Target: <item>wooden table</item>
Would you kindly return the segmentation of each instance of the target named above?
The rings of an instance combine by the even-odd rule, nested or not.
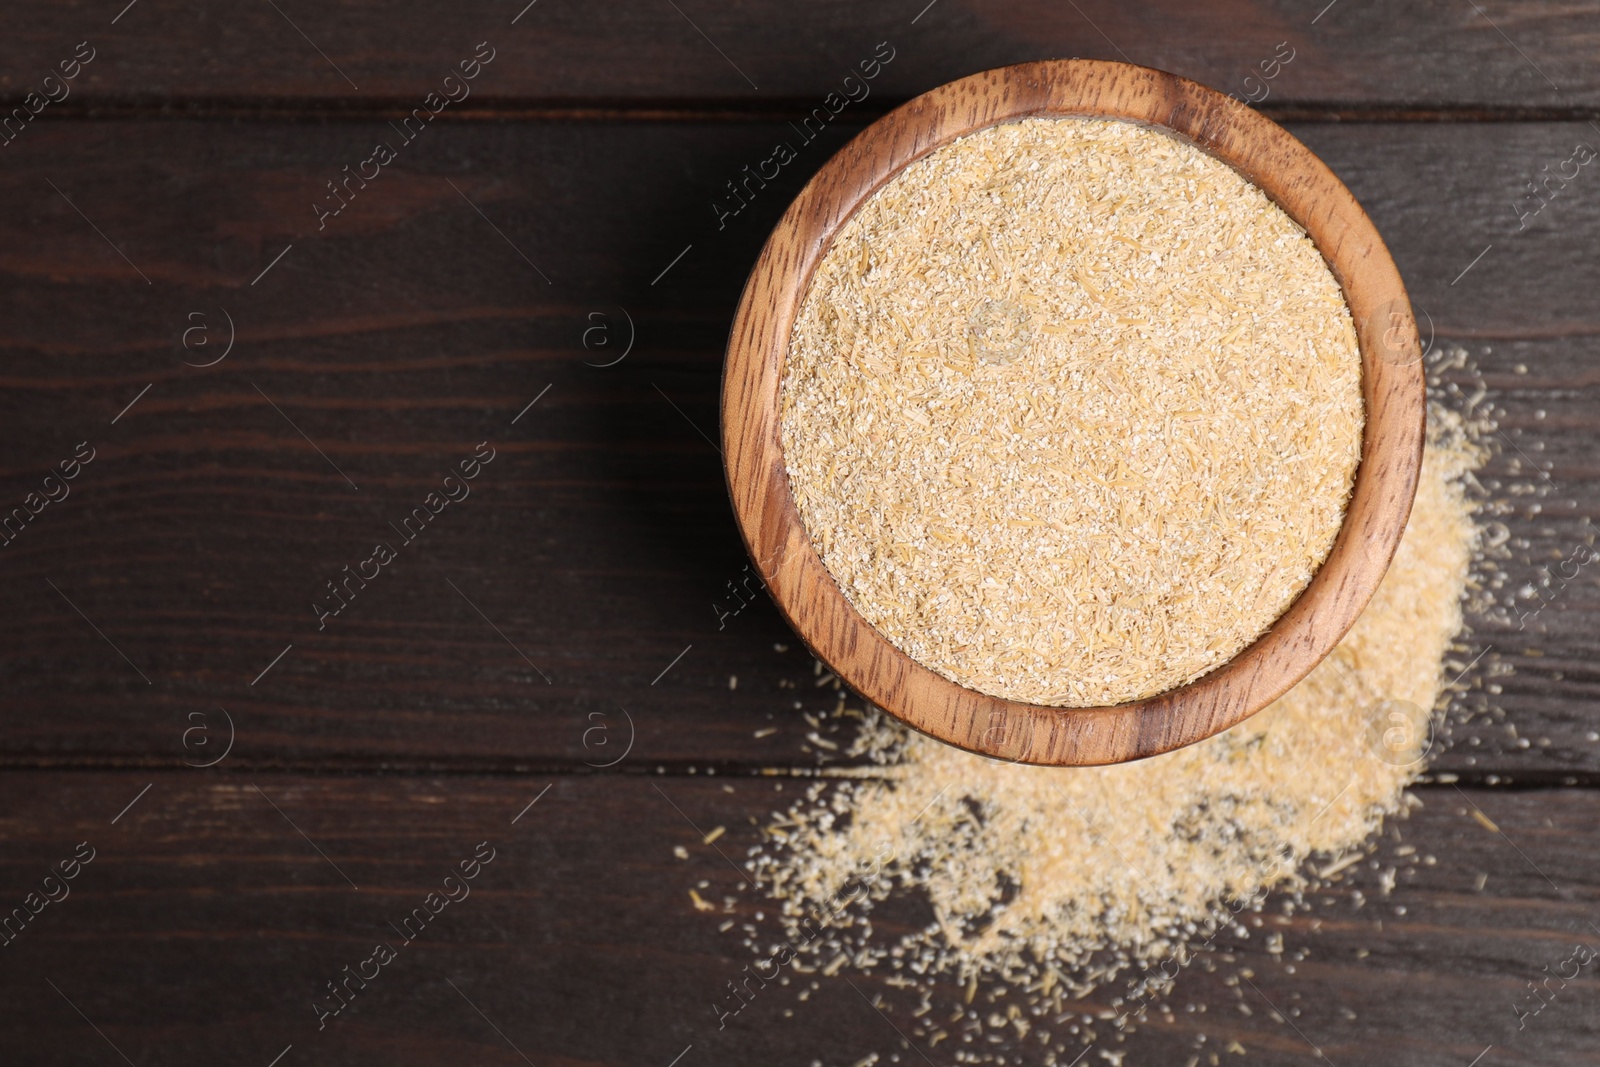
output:
[[[1600,604],[1593,567],[1550,577],[1594,536],[1600,313],[1600,173],[1588,165],[1535,201],[1526,188],[1600,140],[1595,4],[1152,1],[708,4],[700,0],[480,4],[101,1],[10,8],[0,40],[0,192],[3,495],[3,594],[0,907],[22,907],[58,863],[91,854],[60,899],[0,944],[0,1061],[33,1064],[631,1064],[955,1063],[897,1036],[909,996],[858,974],[887,1016],[837,979],[803,1002],[781,989],[719,1031],[711,1004],[751,955],[688,899],[702,879],[720,896],[767,813],[788,803],[819,760],[795,704],[822,705],[809,659],[764,600],[723,621],[714,606],[745,573],[713,441],[722,344],[739,288],[764,236],[807,176],[866,122],[926,88],[994,65],[1046,57],[1130,59],[1258,99],[1348,182],[1388,240],[1435,344],[1469,354],[1440,384],[1499,419],[1484,489],[1505,538],[1494,565],[1536,614],[1478,613],[1458,652],[1464,685],[1417,813],[1389,830],[1359,874],[1276,927],[1287,953],[1269,956],[1260,935],[1224,945],[1287,1020],[1197,967],[1122,1046],[1130,1063],[1238,1062],[1445,1065],[1600,1062],[1600,988],[1591,965],[1520,1029],[1513,1006],[1579,943],[1600,945]],[[483,842],[493,851],[468,900],[448,908],[322,1029],[313,1002]],[[812,142],[796,126],[886,41],[894,57]],[[799,157],[734,210],[728,187],[786,139]],[[1037,1046],[1016,1044],[1008,1062],[1039,1062]],[[1282,41],[1294,58],[1261,81]]]

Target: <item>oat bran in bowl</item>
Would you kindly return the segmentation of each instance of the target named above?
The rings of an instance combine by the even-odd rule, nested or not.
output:
[[[1155,754],[1210,736],[1266,706],[1331,651],[1373,594],[1403,530],[1420,466],[1424,413],[1421,353],[1402,282],[1375,229],[1337,177],[1285,131],[1233,100],[1170,74],[1115,63],[1062,61],[993,70],[935,89],[875,123],[822,167],[780,221],[750,276],[730,338],[722,416],[730,494],[747,544],[777,604],[806,643],[854,689],[912,726],[964,748],[1009,760],[1056,764],[1108,763]]]

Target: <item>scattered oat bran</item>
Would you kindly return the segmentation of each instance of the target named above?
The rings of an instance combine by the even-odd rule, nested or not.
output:
[[[1151,129],[1112,120],[1032,119],[985,129],[940,148],[891,179],[843,226],[816,272],[794,324],[782,387],[781,433],[790,485],[812,543],[854,607],[900,649],[947,678],[989,694],[1059,706],[1097,706],[1150,696],[1202,676],[1253,642],[1294,600],[1332,549],[1354,479],[1364,423],[1356,336],[1338,284],[1308,236],[1255,186],[1199,149]]]
[[[1423,769],[1424,734],[1398,759],[1373,743],[1379,708],[1396,699],[1436,711],[1451,673],[1441,665],[1462,622],[1461,604],[1479,537],[1466,489],[1485,454],[1459,416],[1435,407],[1416,502],[1397,555],[1373,601],[1328,660],[1258,716],[1204,742],[1143,761],[1095,769],[1017,766],[976,756],[917,734],[886,717],[870,719],[855,748],[873,759],[872,779],[817,785],[806,800],[777,816],[747,867],[762,889],[782,902],[786,941],[802,944],[800,924],[858,886],[867,886],[863,907],[849,909],[800,953],[807,968],[846,955],[853,967],[904,978],[925,992],[935,975],[951,976],[966,987],[966,1005],[954,1005],[962,1029],[994,1009],[972,1004],[978,988],[1003,988],[1035,1024],[1066,1018],[1086,994],[1171,953],[1186,965],[1238,910],[1220,902],[1254,900],[1273,886],[1308,886],[1343,876],[1386,817],[1405,813],[1404,787]],[[906,934],[873,934],[872,913],[894,891],[925,899],[934,919]],[[1068,1063],[1086,1037],[1076,1026],[1056,1025],[1044,1062]],[[938,1028],[932,1022],[913,1026],[926,1039]]]

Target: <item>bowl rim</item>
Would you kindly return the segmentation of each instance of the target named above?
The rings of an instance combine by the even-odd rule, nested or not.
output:
[[[1054,765],[1098,765],[1147,757],[1202,740],[1243,721],[1293,686],[1333,650],[1374,595],[1403,534],[1421,468],[1426,408],[1421,344],[1402,279],[1380,235],[1353,195],[1323,162],[1283,128],[1235,99],[1177,75],[1124,63],[1093,60],[1048,60],[987,70],[940,86],[895,109],[852,139],[809,180],[774,228],[747,279],[729,335],[720,409],[726,483],[742,538],[778,609],[813,653],[858,694],[923,733],[973,752],[1007,761]],[[1162,129],[1226,163],[1270,197],[1308,233],[1339,283],[1357,330],[1366,421],[1352,496],[1332,551],[1304,590],[1266,632],[1225,663],[1191,682],[1145,699],[1101,707],[1066,708],[1023,702],[980,692],[944,677],[901,650],[854,609],[812,545],[790,491],[781,438],[781,388],[792,324],[815,271],[840,229],[867,199],[906,166],[966,133],[1030,117],[1121,119]]]

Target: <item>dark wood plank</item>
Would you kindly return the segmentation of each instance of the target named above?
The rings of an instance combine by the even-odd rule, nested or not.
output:
[[[646,762],[760,765],[810,761],[793,703],[834,704],[811,688],[810,664],[764,599],[720,622],[746,572],[711,435],[727,321],[762,238],[802,181],[851,130],[835,127],[720,230],[713,203],[726,182],[793,132],[785,123],[520,124],[436,127],[414,143],[319,233],[311,205],[343,164],[363,159],[385,124],[80,123],[40,126],[10,146],[0,187],[12,209],[0,217],[1,490],[7,515],[85,440],[96,459],[0,553],[6,762],[180,764],[189,714],[226,708],[239,727],[235,759],[260,764],[504,766],[605,761],[582,743],[589,726],[631,714]],[[1591,417],[1598,377],[1587,339],[1600,329],[1600,267],[1586,249],[1600,229],[1600,205],[1578,182],[1519,233],[1510,204],[1520,178],[1585,135],[1583,124],[1296,126],[1371,211],[1438,338],[1472,350],[1508,438],[1550,470],[1535,476],[1509,448],[1495,461],[1518,556],[1504,563],[1514,589],[1570,554],[1600,499]],[[1519,726],[1512,739],[1497,713],[1465,706],[1445,768],[1457,773],[1584,774],[1596,770],[1593,658],[1600,645],[1600,603],[1589,566],[1518,636],[1514,620],[1476,625],[1520,670],[1493,699]],[[483,440],[497,458],[345,611],[319,631],[313,601],[346,565],[354,568]],[[1508,485],[1549,477],[1547,495],[1511,495]],[[233,352],[208,369],[226,338],[224,309],[238,332]],[[624,309],[636,328],[635,348],[614,367],[626,330]],[[1452,281],[1488,243],[1495,247],[1453,286]]]
[[[1480,474],[1489,540],[1505,539],[1479,579],[1496,584],[1494,606],[1472,614],[1448,670],[1461,675],[1465,692],[1456,697],[1433,764],[1445,773],[1513,776],[1526,783],[1576,784],[1572,771],[1592,775],[1600,745],[1592,651],[1600,624],[1600,597],[1592,552],[1600,470],[1596,469],[1592,444],[1593,357],[1585,338],[1488,340],[1464,335],[1439,342],[1468,352],[1477,369],[1444,374],[1458,411],[1480,390],[1501,427],[1486,440],[1495,453]]]
[[[692,1044],[686,1063],[853,1064],[874,1051],[886,1062],[922,1062],[848,983],[884,1000],[890,1022],[912,1037],[914,995],[852,972],[769,987],[720,1032],[710,1004],[752,957],[740,928],[718,933],[727,916],[774,938],[769,911],[728,865],[756,836],[750,821],[788,803],[796,789],[769,781],[623,777],[562,778],[517,818],[550,778],[246,776],[187,771],[164,773],[7,774],[0,778],[0,892],[15,906],[84,841],[96,851],[61,901],[47,906],[5,947],[0,1042],[8,1061],[44,1065],[118,1062],[108,1042],[135,1064],[208,1061],[266,1064],[292,1044],[283,1064],[320,1063],[666,1064]],[[1178,1063],[1237,1041],[1254,1064],[1305,1064],[1313,1041],[1334,1063],[1464,1064],[1492,1043],[1495,1063],[1577,1062],[1597,1041],[1596,979],[1585,972],[1519,1033],[1512,1005],[1577,943],[1596,944],[1595,795],[1587,791],[1518,792],[1423,789],[1424,807],[1388,835],[1371,861],[1290,918],[1271,900],[1245,939],[1230,934],[1178,979],[1171,1018],[1154,1015],[1121,1046],[1131,1063]],[[448,907],[407,947],[392,927],[483,841],[496,851],[461,901]],[[398,957],[320,1032],[312,999],[384,942]],[[687,893],[695,885],[706,899],[736,898],[731,915],[696,912]],[[1011,1039],[993,1049],[1034,1063],[1043,1050]],[[943,984],[935,1001],[947,1016],[963,990]],[[730,828],[713,849],[691,823]],[[1080,1003],[1090,1016],[1110,1007],[1111,990]],[[1470,816],[1470,800],[1505,832],[1492,834]],[[932,1063],[953,1062],[949,1043],[931,1051]],[[1258,992],[1228,980],[1247,967]],[[111,821],[153,779],[152,787],[114,826]],[[1266,951],[1272,933],[1284,938],[1281,959]],[[1268,1002],[1292,1016],[1276,1022]]]
[[[896,57],[871,86],[874,109],[984,68],[1046,58],[1120,59],[1171,71],[1275,106],[1402,107],[1473,109],[1596,107],[1600,86],[1589,51],[1600,17],[1592,2],[1558,7],[1505,0],[1475,7],[1440,0],[1400,6],[1357,0],[1224,0],[1078,4],[907,0],[867,5],[838,0],[802,5],[766,2],[726,6],[631,0],[603,7],[517,0],[444,9],[427,3],[264,4],[125,2],[109,1],[91,6],[36,3],[11,11],[0,53],[5,99],[18,102],[87,39],[96,52],[59,108],[67,113],[103,107],[251,109],[291,106],[411,108],[484,40],[497,52],[465,103],[479,108],[667,106],[677,102],[811,108],[888,40]],[[1272,59],[1281,41],[1294,50],[1290,65],[1263,83],[1259,65]]]

